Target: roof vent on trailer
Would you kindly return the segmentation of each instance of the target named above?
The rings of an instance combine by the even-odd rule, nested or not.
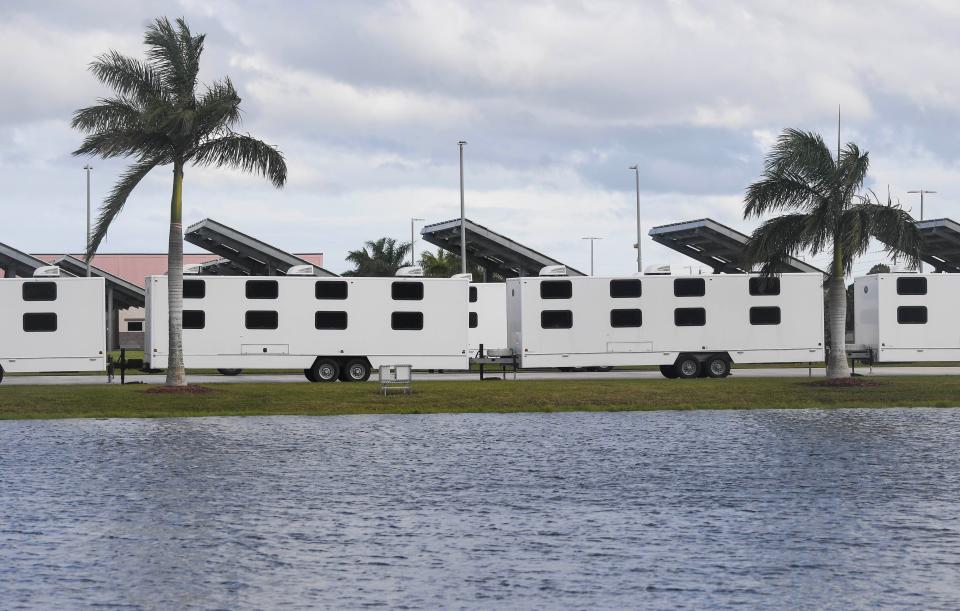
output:
[[[37,268],[33,273],[33,277],[43,277],[41,278],[60,277],[61,275],[61,271],[59,267],[55,266],[43,266]]]
[[[539,272],[539,276],[567,276],[567,269],[565,265],[555,265],[543,267]]]
[[[406,266],[408,267],[403,267],[397,270],[395,274],[396,277],[423,277],[424,275],[423,268],[419,266]]]
[[[289,268],[286,273],[287,276],[314,276],[314,266],[310,264],[303,264],[301,265],[296,265]]]
[[[201,264],[185,264],[183,267],[183,275],[196,275],[200,274]]]
[[[450,277],[453,279],[465,279],[472,280],[472,274],[470,273],[457,273]]]
[[[644,270],[644,274],[649,275],[671,275],[672,269],[669,264],[658,264],[654,265],[650,265]]]

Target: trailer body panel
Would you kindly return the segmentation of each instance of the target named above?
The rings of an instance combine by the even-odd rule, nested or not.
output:
[[[470,355],[476,355],[482,344],[485,352],[494,349],[502,349],[508,347],[506,307],[506,283],[470,283],[469,288],[470,293],[469,308],[470,315],[468,334]]]

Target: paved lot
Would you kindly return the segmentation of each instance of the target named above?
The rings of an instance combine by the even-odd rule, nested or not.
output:
[[[525,380],[581,379],[663,379],[659,372],[649,371],[569,372],[536,372],[519,372],[516,379]],[[199,384],[222,383],[308,383],[302,374],[263,374],[248,373],[233,377],[218,375],[189,375],[189,383]],[[11,376],[7,375],[0,387],[19,385],[53,385],[106,384],[106,376],[76,375],[57,375]],[[960,375],[960,367],[875,367],[872,371],[868,368],[858,368],[857,373],[880,376],[929,375]],[[735,369],[733,375],[737,377],[806,377],[811,374],[807,368],[761,368],[757,369]],[[457,373],[435,374],[414,372],[414,380],[442,380],[455,381],[478,380],[478,373]],[[127,375],[127,383],[161,384],[165,378],[161,375],[136,375]],[[824,376],[824,368],[813,368],[812,375]],[[507,374],[508,381],[513,379],[512,374]],[[114,383],[120,383],[118,375]],[[376,381],[376,375],[370,379]]]

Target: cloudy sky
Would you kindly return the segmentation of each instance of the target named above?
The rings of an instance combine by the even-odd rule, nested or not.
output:
[[[578,2],[263,1],[89,2],[6,0],[0,9],[0,181],[0,241],[33,253],[78,250],[84,232],[84,160],[70,157],[81,138],[69,128],[70,113],[106,94],[86,69],[93,57],[111,48],[142,58],[142,31],[153,16],[186,17],[194,30],[208,34],[201,79],[230,75],[243,98],[244,129],[280,147],[289,160],[289,186],[278,192],[263,180],[221,170],[188,170],[185,185],[185,222],[210,217],[294,252],[325,252],[327,268],[342,272],[345,251],[382,235],[408,240],[411,216],[437,222],[459,216],[457,140],[466,140],[466,198],[469,217],[581,269],[589,268],[589,248],[582,236],[601,236],[596,252],[597,274],[627,273],[635,270],[635,180],[628,166],[639,162],[644,233],[654,225],[706,217],[749,231],[755,223],[741,220],[742,191],[760,172],[765,151],[784,126],[815,130],[835,141],[837,105],[843,112],[842,137],[871,151],[870,185],[884,198],[889,184],[893,197],[919,214],[912,188],[938,190],[927,200],[926,217],[960,216],[953,206],[960,189],[960,4],[949,0],[921,2],[672,1]],[[101,250],[105,252],[164,251],[171,175],[164,167],[139,186]],[[93,197],[99,202],[123,167],[123,162],[94,160]],[[694,263],[644,238],[645,262]],[[878,248],[862,261],[859,270],[884,259]]]

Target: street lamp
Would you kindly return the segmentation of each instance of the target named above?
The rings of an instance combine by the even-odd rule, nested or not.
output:
[[[93,168],[88,162],[83,168],[86,172],[86,237],[84,245],[84,254],[88,251],[91,234],[91,172]],[[85,256],[86,262],[86,276],[91,277],[91,264],[90,259]]]
[[[936,191],[926,190],[922,188],[918,190],[911,190],[906,193],[911,194],[920,194],[920,220],[923,221],[924,219],[924,194],[936,194]],[[919,269],[920,273],[923,273],[923,262],[921,259]]]
[[[598,237],[583,237],[580,239],[589,240],[590,242],[590,276],[594,276],[594,242],[597,240],[601,240],[604,238]]]
[[[466,242],[465,217],[464,188],[463,150],[463,147],[468,143],[465,141],[458,141],[459,151],[460,177],[460,201],[461,219],[460,230],[461,252],[461,273],[467,273]]]
[[[641,235],[640,201],[639,180],[639,163],[628,168],[635,171],[636,183],[636,212],[637,234],[637,241],[636,245],[637,251],[637,269],[638,273],[642,273],[642,258]]]
[[[414,224],[417,221],[423,221],[423,218],[410,218],[411,238],[410,246],[411,256],[411,266],[416,266],[415,260],[414,245],[415,241]]]

